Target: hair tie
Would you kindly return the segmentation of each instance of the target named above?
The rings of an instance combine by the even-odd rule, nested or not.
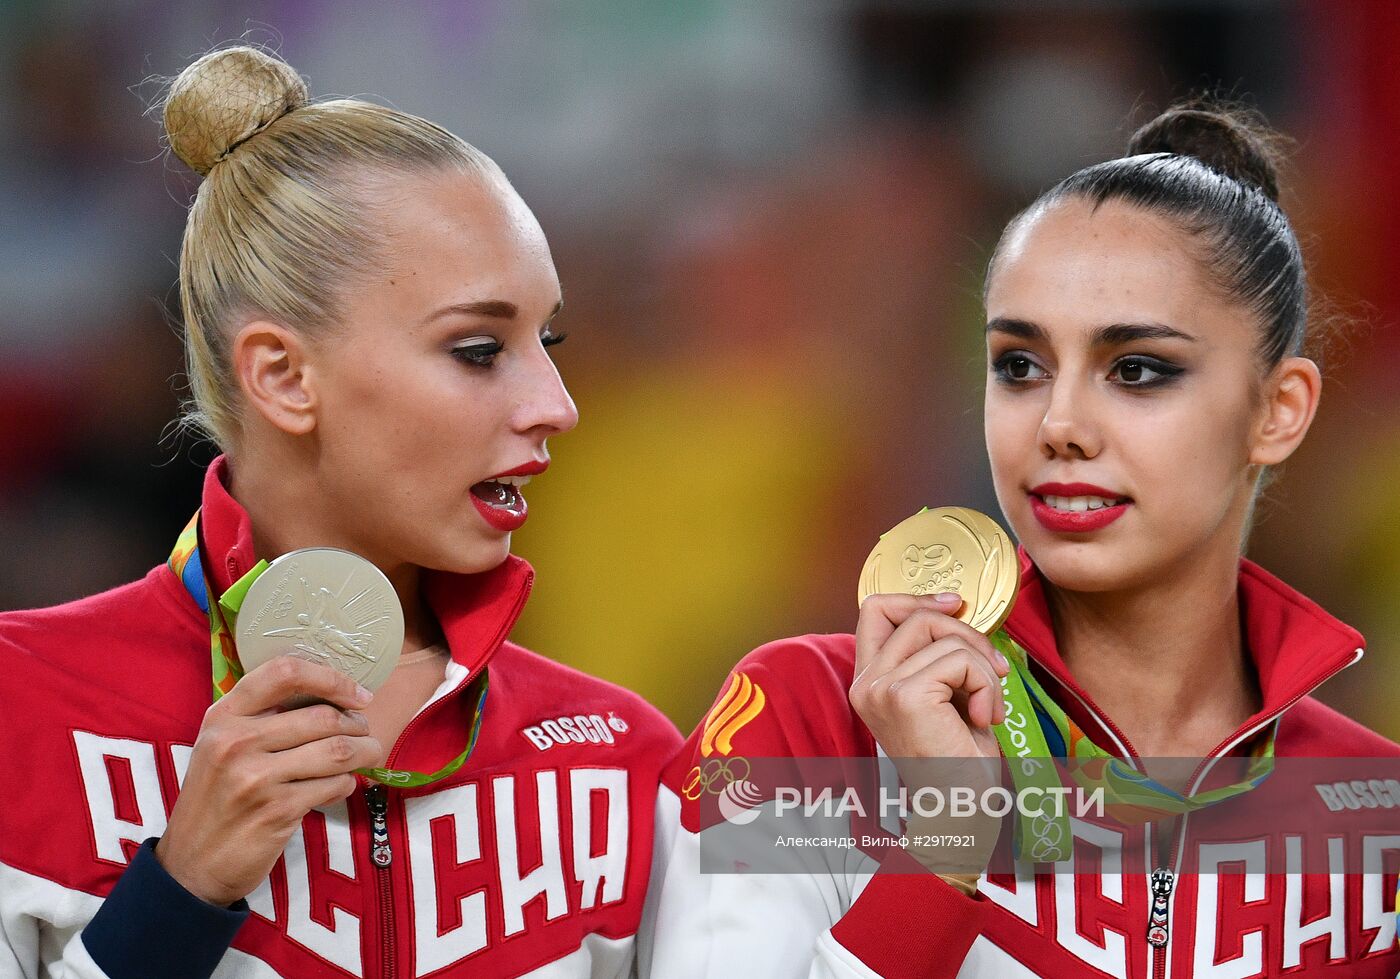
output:
[[[234,151],[279,120],[301,106],[293,104],[285,106],[282,111],[272,118],[256,127],[252,132],[229,145],[223,152],[218,155],[210,165],[210,170],[230,156]]]

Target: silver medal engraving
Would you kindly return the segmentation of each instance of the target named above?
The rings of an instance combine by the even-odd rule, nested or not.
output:
[[[387,679],[400,657],[404,634],[404,619],[398,599],[389,580],[374,564],[354,553],[335,548],[310,548],[293,551],[274,560],[249,588],[239,613],[235,640],[245,673],[279,655],[290,655],[333,668],[373,691]]]

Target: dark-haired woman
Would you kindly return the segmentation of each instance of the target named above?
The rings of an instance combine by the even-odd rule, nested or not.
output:
[[[1319,369],[1304,354],[1307,302],[1302,257],[1278,196],[1267,136],[1231,110],[1191,104],[1170,110],[1134,135],[1127,156],[1081,170],[1042,195],[1006,227],[987,272],[985,433],[998,501],[1022,546],[1021,592],[1004,631],[1027,656],[1027,669],[1051,701],[1039,719],[1053,744],[1052,715],[1130,769],[1149,758],[1199,757],[1202,774],[1225,757],[1397,757],[1400,748],[1311,698],[1316,687],[1361,658],[1362,636],[1240,555],[1261,475],[1296,450],[1312,422],[1320,391]],[[701,873],[701,835],[707,777],[737,759],[889,756],[907,777],[910,759],[1000,757],[992,727],[1007,717],[1000,684],[1011,667],[992,642],[957,619],[958,595],[875,595],[863,603],[854,635],[805,637],[768,644],[746,657],[666,778],[684,801],[657,918],[657,975],[672,977],[1021,977],[1394,976],[1400,967],[1393,922],[1394,873],[1357,874],[1361,855],[1336,848],[1347,869],[1328,876],[1329,841],[1262,839],[1241,863],[1217,867],[1189,831],[1190,814],[1105,830],[1075,824],[1106,855],[1075,873],[1022,866],[1017,874],[879,873],[940,862],[928,841],[869,855],[833,848],[800,873],[771,873],[752,855],[747,873]],[[1285,845],[1308,848],[1308,873],[1280,874]],[[1391,835],[1372,842],[1378,852],[1400,841]],[[1198,781],[1178,786],[1191,799]]]
[[[528,512],[521,487],[548,467],[547,440],[574,427],[578,415],[552,359],[561,286],[541,227],[496,163],[433,122],[357,99],[310,101],[301,77],[280,59],[243,46],[201,57],[175,80],[164,113],[173,152],[204,177],[186,224],[179,273],[196,422],[223,449],[169,558],[140,581],[63,606],[0,615],[0,734],[10,775],[0,815],[0,978],[11,979],[498,976],[611,977],[629,974],[652,861],[653,815],[660,770],[681,740],[671,723],[634,694],[525,650],[506,639],[532,588],[533,571],[509,549]],[[348,571],[290,587],[263,604],[283,653],[258,666],[233,644],[237,595],[266,561],[309,547],[351,550],[381,570],[379,595]],[[387,662],[403,653],[374,695],[313,657]],[[397,596],[404,631],[374,651],[364,637]]]

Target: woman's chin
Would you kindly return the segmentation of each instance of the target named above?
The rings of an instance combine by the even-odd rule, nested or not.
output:
[[[480,544],[461,555],[457,567],[451,569],[460,574],[474,574],[487,572],[501,565],[510,556],[510,536],[505,534],[504,538],[490,544]]]
[[[1110,548],[1053,542],[1033,549],[1027,546],[1027,552],[1043,578],[1056,587],[1068,591],[1089,593],[1115,591],[1132,586],[1142,569],[1118,555],[1108,553]]]
[[[470,539],[450,543],[421,565],[433,570],[455,574],[477,574],[487,572],[501,565],[509,557],[511,538],[509,534],[493,535],[489,538],[475,535]]]

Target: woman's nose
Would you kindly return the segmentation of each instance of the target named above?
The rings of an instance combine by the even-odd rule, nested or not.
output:
[[[1062,377],[1053,382],[1050,400],[1040,427],[1039,435],[1042,451],[1047,457],[1092,458],[1101,450],[1100,438],[1090,416],[1091,410],[1087,393],[1079,389],[1069,379]]]
[[[563,433],[575,427],[579,417],[578,410],[555,365],[546,352],[540,350],[532,361],[516,411],[516,427],[522,431],[543,430],[546,435]]]

